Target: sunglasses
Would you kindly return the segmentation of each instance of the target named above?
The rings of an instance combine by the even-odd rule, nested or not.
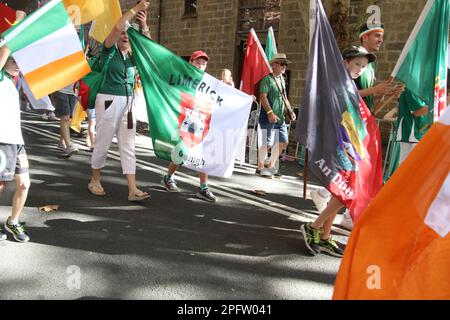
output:
[[[284,62],[280,63],[277,63],[281,66],[287,66],[288,64]]]

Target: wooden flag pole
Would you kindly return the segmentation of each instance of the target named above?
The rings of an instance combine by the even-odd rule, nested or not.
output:
[[[306,200],[307,186],[307,175],[308,169],[307,171],[308,165],[308,149],[305,148],[304,165],[304,170],[303,174],[304,180],[303,196],[304,200]]]

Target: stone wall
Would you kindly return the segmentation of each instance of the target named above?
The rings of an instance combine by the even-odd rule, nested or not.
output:
[[[211,58],[207,71],[211,74],[218,77],[221,69],[226,68],[233,69],[235,62],[235,57],[237,22],[238,0],[201,0],[197,1],[197,14],[194,16],[184,16],[184,1],[176,0],[165,0],[161,1],[153,0],[149,10],[149,26],[152,37],[173,52],[181,56],[188,57],[194,50],[204,50]],[[136,1],[125,0],[127,1],[121,1],[123,10],[128,9],[135,5]],[[162,4],[160,20],[158,24],[159,8],[160,3]],[[157,30],[160,23],[160,31]]]

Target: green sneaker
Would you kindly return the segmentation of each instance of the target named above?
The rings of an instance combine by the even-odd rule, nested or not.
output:
[[[325,252],[333,256],[338,257],[342,257],[344,253],[344,250],[338,246],[334,240],[333,241],[331,237],[329,239],[325,240],[320,239],[319,245],[320,247],[320,252]]]
[[[29,235],[25,228],[25,223],[20,223],[13,225],[10,220],[12,220],[10,216],[5,223],[5,227],[7,231],[11,233],[16,241],[21,242],[28,242],[30,239]]]
[[[320,236],[321,230],[312,228],[310,223],[306,223],[302,225],[301,225],[300,229],[303,235],[303,238],[306,246],[310,252],[314,255],[321,252],[320,251],[319,244],[320,240]]]

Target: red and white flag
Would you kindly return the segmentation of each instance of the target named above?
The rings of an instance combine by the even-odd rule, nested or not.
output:
[[[2,33],[11,27],[12,27],[16,19],[16,14],[15,10],[14,10],[0,2],[0,34]]]
[[[267,75],[272,72],[269,62],[253,28],[249,32],[242,73],[240,86],[240,90],[252,96],[255,92],[255,86]]]

